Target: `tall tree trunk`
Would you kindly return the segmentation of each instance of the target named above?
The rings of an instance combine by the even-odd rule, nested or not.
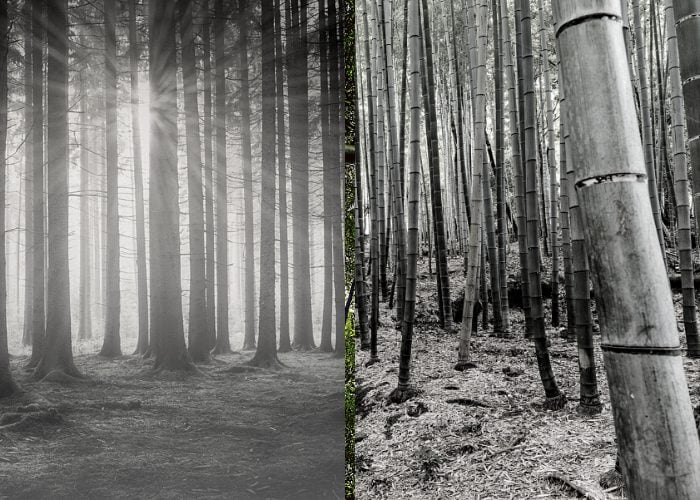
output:
[[[536,117],[530,7],[528,1],[518,0],[521,8],[522,50],[523,55],[522,66],[523,71],[524,121],[523,133],[525,137],[526,203],[527,227],[522,229],[527,231],[529,286],[529,297],[533,329],[533,336],[539,373],[545,391],[547,407],[558,409],[564,406],[566,398],[559,390],[551,366],[545,333],[541,287],[539,235],[539,222],[537,202]]]
[[[660,246],[665,260],[665,243],[663,233],[663,224],[661,217],[657,187],[657,182],[654,164],[654,144],[652,136],[652,117],[650,107],[649,82],[644,51],[646,45],[641,23],[640,8],[640,0],[632,0],[635,35],[635,41],[638,73],[640,86],[639,91],[641,95],[641,115],[645,162],[647,171],[649,195],[651,202],[655,225]]]
[[[190,252],[190,297],[188,339],[188,349],[193,362],[206,362],[210,360],[206,304],[204,220],[203,178],[200,137],[197,80],[192,2],[180,0],[179,11],[181,17],[179,21],[182,45],[181,60],[182,58],[187,156],[187,164]]]
[[[673,0],[674,17],[677,33],[680,72],[682,82],[683,96],[686,104],[685,115],[688,138],[690,161],[692,168],[692,189],[695,212],[695,231],[696,237],[700,235],[700,218],[697,213],[700,206],[700,139],[700,108],[692,104],[698,102],[700,94],[700,80],[696,77],[700,76],[700,64],[696,57],[698,42],[700,38],[697,28],[697,18],[700,13],[700,5],[694,0]]]
[[[134,354],[145,354],[149,346],[149,324],[147,271],[145,231],[144,198],[141,138],[141,128],[139,106],[140,96],[138,70],[138,53],[136,18],[136,0],[129,0],[129,60],[130,74],[132,135],[134,163],[134,178],[136,226],[136,243],[138,326],[138,337],[136,350]]]
[[[274,12],[275,60],[276,101],[277,151],[277,164],[279,172],[279,204],[280,210],[279,219],[280,257],[280,317],[279,352],[287,352],[291,350],[289,315],[289,254],[287,196],[287,177],[286,144],[284,89],[284,67],[285,55],[282,42],[281,5],[281,0],[274,0],[275,6]]]
[[[118,140],[117,109],[116,30],[115,26],[116,20],[116,2],[105,2],[104,7],[105,35],[105,98],[106,118],[105,129],[107,192],[107,229],[106,252],[107,263],[106,274],[106,309],[104,341],[99,355],[110,358],[121,356],[120,335],[120,312],[121,308],[120,287],[120,257],[119,234],[118,191]]]
[[[369,143],[368,154],[370,217],[371,221],[370,236],[370,262],[371,284],[370,343],[370,359],[368,363],[378,362],[377,341],[379,314],[379,253],[377,196],[375,128],[375,96],[371,68],[368,18],[368,0],[363,1],[364,55],[366,83],[368,88],[367,97],[367,118]]]
[[[32,34],[33,42],[31,59],[32,69],[32,114],[32,138],[33,184],[32,188],[33,208],[33,225],[34,229],[33,242],[33,294],[31,335],[32,341],[32,355],[27,365],[27,369],[34,369],[37,365],[43,354],[45,342],[45,323],[46,319],[45,306],[45,199],[44,186],[45,182],[44,165],[44,116],[43,95],[44,85],[43,56],[46,30],[45,25],[45,1],[32,2]]]
[[[319,12],[319,51],[320,73],[320,111],[323,170],[323,208],[324,212],[323,223],[323,310],[321,330],[321,342],[318,349],[322,352],[329,352],[333,350],[332,343],[333,288],[333,252],[331,207],[340,200],[331,198],[332,184],[334,176],[331,169],[335,169],[335,160],[331,157],[330,144],[331,140],[330,135],[329,90],[329,70],[328,59],[329,47],[326,0],[319,0],[318,4]]]
[[[91,280],[91,265],[89,195],[89,144],[87,122],[88,107],[87,102],[87,88],[85,84],[85,78],[82,72],[79,77],[80,93],[80,273],[79,296],[79,326],[78,339],[88,339],[92,337],[92,297],[90,292]]]
[[[294,283],[293,287],[294,305],[294,323],[293,346],[301,350],[309,350],[315,347],[313,332],[311,298],[310,271],[309,206],[309,101],[307,19],[307,1],[291,0],[291,5],[288,28],[288,38],[293,45],[287,56],[288,74],[290,123],[295,123],[290,129],[290,164],[292,184],[293,254]]]
[[[241,116],[240,124],[241,136],[241,148],[244,195],[244,220],[245,242],[244,246],[245,288],[245,311],[244,350],[252,350],[256,348],[255,333],[256,329],[255,318],[255,255],[253,193],[253,184],[250,122],[251,118],[248,59],[248,37],[249,9],[248,2],[240,1],[238,18],[240,34],[239,40],[240,74],[241,87],[239,97],[239,101]],[[271,28],[270,35],[274,34]]]
[[[680,74],[682,82],[683,97],[686,105],[685,112],[690,161],[692,168],[692,188],[695,211],[696,236],[700,235],[700,218],[697,213],[700,205],[700,108],[694,104],[698,102],[700,94],[700,81],[697,77],[700,73],[700,65],[696,56],[698,43],[700,38],[697,28],[697,20],[700,13],[700,6],[695,1],[685,0],[673,0],[673,5],[677,32]],[[700,339],[696,333],[689,344],[688,355],[697,356],[700,349]]]
[[[503,325],[501,305],[501,293],[498,249],[496,239],[496,228],[494,222],[494,216],[491,187],[491,178],[489,164],[484,155],[484,165],[481,178],[483,202],[483,210],[485,227],[487,250],[488,254],[484,255],[484,259],[488,255],[490,284],[491,288],[494,319],[494,332],[500,336],[503,332]],[[486,301],[484,304],[484,310],[488,310]],[[487,142],[488,138],[485,136],[483,141]],[[484,134],[486,134],[485,127],[484,128]]]
[[[367,275],[365,271],[366,254],[365,233],[365,190],[363,186],[367,179],[363,172],[366,168],[368,155],[367,124],[365,108],[359,106],[359,102],[365,102],[366,93],[363,86],[363,74],[361,54],[362,41],[358,40],[355,45],[356,88],[355,95],[355,108],[357,112],[357,121],[355,127],[355,263],[355,279],[356,283],[355,306],[358,327],[355,331],[360,338],[361,350],[368,350],[370,346],[370,340],[368,326],[368,299],[370,292],[367,283]],[[355,15],[355,30],[356,36],[360,36],[359,9]]]
[[[6,162],[5,158],[7,133],[7,106],[8,90],[7,81],[8,66],[7,61],[9,41],[7,0],[1,0],[0,5],[0,398],[8,396],[19,390],[11,375],[9,361],[7,330],[6,304],[7,300],[6,279],[5,223],[6,179]]]
[[[406,227],[404,209],[404,197],[403,192],[400,154],[396,115],[395,75],[393,61],[393,34],[391,28],[391,19],[390,2],[383,1],[379,3],[380,21],[380,29],[382,29],[384,70],[385,71],[389,122],[389,136],[390,179],[393,205],[395,212],[395,243],[397,247],[396,258],[396,277],[394,285],[397,290],[397,319],[400,324],[403,319],[403,313],[405,292],[406,242]]]
[[[385,120],[385,90],[384,66],[380,51],[380,45],[383,46],[378,27],[377,12],[378,8],[377,1],[372,1],[370,9],[371,18],[370,29],[372,48],[371,57],[372,77],[373,87],[376,92],[375,110],[376,126],[375,130],[376,138],[375,143],[377,192],[376,190],[379,251],[379,271],[380,287],[383,301],[387,300],[389,291],[387,279],[388,243],[386,242],[387,226],[385,191],[386,151]]]
[[[549,230],[552,261],[551,285],[552,289],[551,296],[552,326],[559,327],[559,247],[557,235],[559,189],[555,151],[554,119],[551,82],[550,78],[548,40],[546,34],[546,26],[544,21],[546,17],[542,0],[538,0],[540,16],[540,37],[542,65],[542,72],[544,76],[544,93],[546,112],[546,142],[547,146],[546,153],[547,164],[549,168],[550,182],[549,190],[550,196]],[[542,184],[542,192],[546,190]]]
[[[419,56],[422,44],[419,20],[419,7],[417,1],[411,1],[406,13],[409,17],[407,30],[409,34],[410,66],[408,80],[408,89],[410,97],[409,169],[408,176],[408,225],[406,249],[406,288],[399,367],[398,386],[391,396],[393,400],[399,402],[409,398],[410,362],[415,311],[416,294],[419,229],[420,175],[420,121],[421,117],[420,84],[420,65]]]
[[[366,283],[364,271],[365,254],[364,243],[364,211],[362,179],[362,164],[361,159],[362,155],[356,153],[355,160],[355,265],[355,274],[354,278],[356,291],[355,296],[355,308],[358,328],[357,332],[361,341],[361,349],[365,350],[369,348],[369,335],[367,329],[367,320]],[[356,125],[355,133],[356,137],[355,148],[359,153],[359,126]],[[359,111],[357,104],[355,109]]]
[[[48,164],[52,166],[48,171],[48,255],[49,261],[47,287],[46,330],[46,344],[42,357],[34,371],[35,378],[42,379],[52,372],[63,372],[66,376],[82,377],[72,360],[69,268],[68,221],[68,130],[68,31],[67,0],[52,0],[48,2],[47,16],[52,28],[47,29],[49,52],[47,72],[47,136]]]
[[[511,158],[511,168],[516,170],[521,163],[519,144],[518,115],[518,104],[516,100],[515,79],[508,9],[506,0],[499,0],[500,14],[502,30],[501,31],[503,54],[504,78],[504,88],[508,97],[509,139]],[[502,255],[501,260],[502,264],[501,269],[502,276],[501,287],[505,287],[502,297],[504,304],[504,327],[508,329],[508,299],[507,286],[506,259],[507,255]],[[505,247],[507,248],[509,239],[507,233],[507,223],[504,222]],[[503,182],[503,195],[505,198],[505,182]],[[506,202],[505,213],[508,208]]]
[[[523,66],[522,17],[520,1],[516,0],[514,6],[516,37],[516,43],[517,89],[517,102],[518,144],[517,148],[512,146],[514,150],[518,149],[518,161],[513,161],[514,173],[513,177],[517,215],[517,234],[521,275],[521,290],[525,323],[525,338],[532,338],[534,329],[529,287],[527,228],[527,209],[525,195],[526,156],[524,148],[525,138],[523,80]],[[515,88],[515,75],[513,75],[512,84]]]
[[[429,107],[426,111],[426,122],[430,121],[430,134],[428,138],[432,148],[430,156],[431,187],[433,218],[435,229],[435,241],[437,262],[438,286],[440,290],[439,298],[440,302],[439,307],[442,327],[449,327],[452,321],[452,317],[449,284],[449,279],[442,199],[441,175],[439,161],[437,126],[437,114],[435,98],[435,87],[433,71],[433,63],[432,44],[427,0],[421,0],[422,10],[422,19],[425,49],[425,60]]]
[[[565,279],[565,299],[567,315],[567,328],[560,333],[560,337],[572,342],[576,337],[574,304],[573,299],[573,278],[572,255],[570,228],[569,190],[571,189],[571,180],[567,174],[568,165],[567,158],[567,150],[565,139],[566,116],[560,112],[560,182],[560,213],[563,259]],[[559,88],[560,110],[565,106],[565,96],[563,89]],[[562,82],[561,73],[561,64],[558,66],[558,81]]]
[[[215,58],[215,84],[216,96],[215,101],[216,163],[216,207],[217,217],[216,244],[217,260],[216,264],[217,298],[217,315],[216,342],[212,354],[225,354],[231,352],[229,336],[228,319],[228,223],[226,145],[226,113],[225,104],[226,94],[224,39],[225,22],[224,4],[223,0],[215,0],[214,8]]]
[[[201,10],[203,21],[202,32],[203,60],[202,64],[203,70],[203,96],[204,100],[203,109],[204,167],[205,213],[206,228],[205,232],[206,260],[205,269],[207,321],[209,345],[210,349],[216,345],[216,311],[215,288],[216,270],[215,239],[214,200],[215,195],[214,188],[214,176],[212,142],[213,131],[212,122],[211,43],[210,39],[211,25],[211,15],[209,7],[209,0],[203,0]]]
[[[567,182],[567,207],[570,223],[570,232],[572,279],[572,321],[578,348],[579,380],[579,412],[588,415],[600,413],[602,409],[597,386],[597,382],[593,338],[593,321],[591,308],[589,259],[584,244],[584,224],[576,190],[572,182]],[[568,146],[570,140],[566,118],[566,107],[568,103],[563,89],[560,89],[560,109],[564,117],[562,133],[562,138]],[[562,158],[562,166],[566,165],[568,169],[567,180],[574,178],[574,164],[566,158]],[[565,154],[570,153],[571,147],[566,147]]]
[[[260,366],[268,368],[282,366],[277,357],[276,333],[275,274],[275,183],[276,179],[275,164],[275,118],[276,110],[275,87],[275,70],[273,0],[261,0],[262,23],[262,141],[261,164],[262,181],[261,192],[260,294],[259,305],[259,328],[257,349],[254,357],[249,363],[254,366]]]
[[[475,309],[481,264],[482,237],[483,197],[484,191],[482,181],[485,154],[486,98],[486,73],[488,8],[485,0],[479,0],[476,12],[476,41],[478,49],[476,58],[469,61],[475,68],[474,77],[474,156],[472,173],[471,194],[472,205],[470,221],[468,267],[465,289],[462,322],[460,330],[460,339],[458,351],[458,359],[455,369],[461,371],[475,367],[474,363],[470,362],[470,343],[472,331],[473,314]]]
[[[496,164],[496,199],[498,267],[500,291],[501,329],[503,334],[507,334],[510,328],[506,265],[507,261],[508,239],[508,232],[506,216],[506,177],[504,159],[504,73],[503,69],[504,63],[504,44],[501,26],[508,19],[503,22],[499,0],[492,0],[492,11],[494,31],[495,51],[495,101],[496,113],[495,120]]]
[[[694,498],[700,490],[700,448],[681,358],[673,304],[660,246],[654,227],[649,192],[645,182],[646,173],[625,53],[623,34],[619,28],[620,2],[611,0],[584,5],[571,0],[553,2],[566,96],[570,140],[567,144],[575,171],[574,181],[586,229],[584,233],[591,263],[593,282],[600,317],[603,351],[623,475],[631,498]],[[649,422],[655,422],[654,432],[649,432]]]
[[[667,48],[668,52],[668,64],[671,92],[671,114],[673,141],[673,158],[678,218],[678,245],[682,286],[683,302],[683,320],[688,349],[687,353],[690,358],[700,356],[700,339],[698,335],[693,271],[689,189],[685,132],[683,124],[684,107],[679,60],[678,44],[672,0],[665,0]]]
[[[344,3],[329,0],[328,16],[329,22],[329,82],[330,94],[329,111],[331,142],[332,171],[334,175],[331,184],[331,198],[337,201],[332,205],[333,272],[335,311],[335,357],[345,357],[345,292],[346,286],[345,275],[344,210],[346,206],[344,188],[345,167],[344,154],[345,106],[344,108],[345,88],[344,37],[342,19],[343,15],[342,8]]]
[[[165,0],[151,0],[149,4],[149,23],[150,41],[149,62],[151,131],[150,146],[150,180],[158,179],[160,182],[150,182],[149,227],[151,264],[150,268],[151,296],[150,332],[155,359],[154,366],[155,371],[170,370],[194,370],[193,365],[185,343],[181,294],[181,270],[179,220],[177,154],[177,110],[175,20],[176,3]]]
[[[25,102],[24,117],[25,151],[25,168],[24,172],[25,186],[25,255],[25,277],[24,320],[22,344],[26,346],[31,345],[32,339],[33,309],[33,264],[34,240],[33,193],[33,143],[32,139],[33,133],[33,78],[32,55],[33,51],[32,16],[32,2],[25,1],[22,14],[24,19],[24,38],[23,42],[25,58],[24,71],[24,98]]]

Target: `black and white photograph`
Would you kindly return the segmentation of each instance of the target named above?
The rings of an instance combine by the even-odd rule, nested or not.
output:
[[[684,0],[355,0],[353,28],[356,128],[347,142],[354,174],[354,302],[349,317],[354,326],[353,409],[352,495],[359,499],[700,499],[700,337],[697,317],[700,211],[700,1]]]
[[[344,380],[346,279],[344,239],[344,3],[333,0],[0,0],[0,499],[336,499],[345,496]]]

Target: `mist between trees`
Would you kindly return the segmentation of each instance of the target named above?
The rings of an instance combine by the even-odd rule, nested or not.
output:
[[[284,370],[296,366],[298,353],[309,354],[308,374],[330,369],[321,359],[336,359],[330,371],[341,370],[344,344],[343,158],[343,75],[341,5],[334,0],[314,2],[294,0],[103,1],[83,3],[71,0],[15,1],[0,1],[0,135],[3,183],[0,274],[0,397],[23,393],[16,380],[40,393],[33,381],[75,383],[93,375],[83,369],[97,353],[106,362],[132,355],[153,372],[183,371],[196,374],[234,354],[251,369]],[[14,358],[10,369],[8,347]]]
[[[697,215],[700,145],[697,43],[700,39],[699,2],[681,0],[585,1],[564,0],[372,1],[356,1],[355,45],[358,109],[356,180],[355,314],[360,349],[357,360],[357,481],[359,494],[410,498],[536,497],[541,490],[564,489],[591,498],[623,489],[632,498],[696,498],[700,489],[700,446],[692,404],[697,405],[697,358],[700,354],[695,291]],[[580,450],[567,441],[570,435],[590,444],[599,432],[611,433],[604,452],[575,459],[578,470],[565,460]],[[520,448],[549,450],[532,465]],[[544,487],[537,473],[564,468],[567,474],[545,474],[556,486]],[[605,477],[592,489],[579,485],[594,475]],[[457,389],[469,397],[440,399]],[[611,466],[617,483],[605,486]],[[450,403],[469,407],[465,413],[453,410]],[[516,427],[528,437],[507,434]]]
[[[149,81],[149,49],[153,52],[145,4],[116,1],[113,13],[96,4],[68,5],[67,72],[66,99],[67,161],[62,202],[69,206],[62,230],[66,232],[72,332],[77,339],[102,343],[105,330],[115,338],[104,343],[103,355],[120,353],[119,335],[123,336],[124,351],[133,351],[140,334],[142,354],[148,346],[149,263],[165,254],[181,262],[169,271],[181,275],[179,289],[189,341],[207,337],[206,348],[194,354],[196,361],[215,345],[216,330],[223,330],[220,349],[228,350],[227,331],[234,347],[255,348],[259,315],[261,237],[274,242],[273,260],[264,261],[265,275],[271,276],[276,308],[272,309],[283,343],[287,335],[303,349],[336,342],[335,303],[322,301],[334,297],[334,261],[342,272],[342,255],[333,254],[333,234],[340,233],[342,165],[339,146],[341,138],[339,48],[337,19],[320,18],[317,4],[286,16],[272,4],[271,14],[280,27],[263,45],[260,4],[182,2],[164,56],[176,58],[169,62],[168,91],[177,87],[177,101],[170,96],[172,110],[153,102]],[[35,201],[33,175],[37,162],[52,176],[46,161],[34,162],[34,150],[48,154],[34,136],[44,137],[42,126],[31,126],[50,110],[31,105],[33,93],[45,87],[34,83],[31,47],[45,60],[37,69],[46,75],[47,40],[32,32],[30,8],[10,3],[11,39],[8,58],[7,223],[7,319],[10,345],[32,345],[34,300],[43,294],[34,292],[35,247],[34,208],[47,201]],[[150,167],[154,139],[150,124],[166,112],[171,113],[161,120],[172,127],[166,145],[178,156],[158,170]],[[160,215],[151,205],[154,190],[161,190],[175,231],[169,236],[151,222]],[[157,247],[157,240],[176,237],[178,251]],[[266,131],[263,92],[271,110]],[[261,65],[264,50],[271,50],[269,68]],[[261,206],[276,217],[261,219]],[[340,274],[338,295],[342,304],[344,290]],[[269,170],[275,182],[261,185]],[[302,26],[290,17],[307,16]],[[172,183],[161,182],[160,175],[169,175]],[[260,232],[271,229],[272,241]],[[61,85],[50,79],[49,88]]]

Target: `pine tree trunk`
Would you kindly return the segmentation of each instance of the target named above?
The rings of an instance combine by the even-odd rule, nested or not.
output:
[[[315,347],[313,335],[310,275],[309,202],[309,86],[308,71],[307,2],[298,0],[291,0],[288,18],[287,30],[290,47],[287,54],[289,97],[289,120],[295,125],[290,128],[290,165],[292,190],[293,254],[292,264],[293,268],[294,325],[293,346],[301,350],[309,350]]]
[[[344,105],[345,91],[344,40],[342,13],[343,3],[329,0],[329,40],[331,41],[329,57],[329,65],[330,69],[329,80],[331,100],[329,104],[331,141],[331,156],[334,162],[331,166],[334,176],[331,194],[334,203],[331,211],[333,223],[332,227],[335,313],[335,357],[345,357],[345,325],[346,321],[345,304],[345,291],[346,287],[345,272],[345,264],[344,229],[345,225],[344,210],[346,206],[344,188],[345,168],[344,153],[345,109]]]
[[[49,190],[48,203],[48,265],[46,323],[46,343],[43,355],[34,372],[35,378],[42,379],[52,372],[62,372],[68,376],[83,377],[73,363],[71,335],[70,294],[69,274],[68,174],[69,170],[68,153],[68,31],[67,0],[53,0],[48,3],[47,18],[51,26],[47,31],[47,43],[50,48],[47,70],[47,139],[48,161],[51,168],[47,169]]]
[[[245,285],[245,317],[244,350],[252,350],[256,348],[255,334],[256,330],[255,315],[255,255],[253,192],[252,155],[251,148],[251,115],[248,60],[248,31],[249,15],[247,2],[240,1],[239,6],[239,14],[238,18],[240,34],[239,43],[240,69],[240,77],[241,85],[239,99],[241,118],[240,122],[242,167],[243,173],[245,246],[244,251]]]
[[[214,201],[215,194],[214,187],[214,175],[212,143],[213,132],[212,121],[211,42],[210,38],[211,26],[211,13],[209,7],[209,0],[202,0],[201,11],[203,20],[202,33],[202,40],[203,52],[202,56],[203,80],[203,96],[204,100],[203,109],[204,169],[205,221],[205,256],[206,260],[205,269],[207,321],[209,345],[210,350],[216,345],[216,267],[215,238]]]
[[[212,354],[225,354],[231,352],[229,336],[228,319],[229,314],[228,303],[228,205],[226,143],[226,112],[225,105],[226,95],[224,39],[225,20],[224,4],[223,0],[215,0],[214,8],[215,58],[215,86],[216,94],[214,119],[216,135],[215,143],[216,157],[216,251],[217,313],[216,342]]]
[[[190,295],[188,330],[188,349],[193,362],[206,362],[210,360],[206,305],[204,210],[202,166],[196,66],[192,2],[181,0],[179,5],[180,31],[182,46],[181,52],[185,115],[185,126],[187,154],[188,205],[189,215]]]
[[[291,350],[289,315],[289,255],[287,199],[287,172],[284,88],[284,67],[285,55],[283,50],[280,0],[275,0],[274,20],[275,26],[275,63],[276,67],[275,76],[276,80],[277,112],[277,163],[279,171],[279,205],[280,209],[279,218],[280,257],[280,327],[279,352],[287,352]]]
[[[79,314],[79,326],[78,339],[88,339],[92,337],[92,314],[91,307],[92,303],[90,290],[91,282],[91,252],[90,215],[88,206],[89,202],[89,144],[87,123],[88,105],[87,90],[82,72],[79,78],[81,100],[80,105],[80,252]]]
[[[25,2],[22,13],[24,20],[23,29],[24,33],[23,42],[25,56],[24,73],[24,95],[25,107],[24,111],[25,167],[24,171],[25,187],[25,237],[24,241],[25,247],[24,255],[25,259],[24,318],[23,326],[22,345],[27,346],[31,345],[32,341],[33,307],[34,300],[33,295],[33,256],[34,248],[33,185],[33,144],[32,140],[33,132],[33,93],[32,56],[33,50],[32,21],[32,2]]]
[[[331,199],[333,176],[331,170],[335,168],[335,160],[331,157],[330,144],[329,88],[328,59],[329,47],[326,0],[319,0],[319,25],[320,95],[321,134],[323,165],[323,209],[324,213],[323,224],[323,310],[321,330],[321,342],[318,349],[322,352],[329,352],[333,351],[332,340],[333,296],[333,252],[331,206],[338,203],[338,199]]]
[[[45,1],[32,2],[32,35],[33,41],[31,62],[32,66],[32,110],[33,114],[32,123],[32,131],[33,187],[33,225],[34,229],[33,242],[33,294],[31,335],[32,341],[32,355],[27,365],[27,369],[34,369],[43,355],[45,339],[45,205],[44,143],[43,66],[43,55],[46,31],[45,26]]]
[[[176,3],[165,0],[151,0],[149,4],[149,25],[150,39],[149,62],[151,127],[150,150],[150,179],[159,179],[159,183],[151,182],[149,192],[149,223],[151,301],[150,328],[155,370],[194,370],[193,365],[185,343],[181,294],[181,272],[177,157],[177,110],[175,20]]]
[[[119,214],[118,209],[118,180],[119,176],[118,167],[117,83],[116,34],[116,6],[114,2],[106,2],[104,8],[105,34],[105,97],[106,119],[105,126],[107,201],[106,279],[106,309],[104,339],[100,355],[109,358],[121,356],[120,335],[120,313],[121,309],[120,282]]]
[[[282,366],[277,358],[276,332],[275,273],[270,271],[275,269],[275,185],[276,179],[275,156],[275,119],[276,109],[275,86],[275,66],[273,0],[261,0],[262,14],[262,142],[261,165],[262,182],[261,191],[261,220],[260,269],[259,330],[257,348],[254,358],[248,363],[252,365],[269,368]]]
[[[145,355],[149,346],[149,324],[147,271],[146,254],[143,173],[142,161],[141,128],[139,107],[140,97],[140,88],[138,72],[138,52],[136,18],[136,0],[129,0],[129,55],[130,73],[132,134],[134,165],[134,180],[136,227],[136,255],[138,322],[138,335],[137,346],[134,354]]]
[[[5,187],[6,177],[6,162],[5,158],[7,133],[8,126],[7,115],[8,87],[7,83],[8,75],[8,63],[7,59],[9,38],[8,33],[8,11],[7,0],[0,0],[0,7],[0,398],[8,396],[19,390],[11,375],[9,361],[7,330],[7,321],[6,306],[7,300],[6,280],[5,213],[6,191]]]

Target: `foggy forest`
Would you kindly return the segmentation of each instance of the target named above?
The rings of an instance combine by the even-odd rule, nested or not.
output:
[[[467,499],[576,498],[692,499],[700,496],[700,339],[697,326],[698,242],[700,190],[700,3],[694,0],[404,0],[354,0],[354,54],[356,122],[349,144],[354,170],[354,306],[350,314],[355,328],[353,477],[355,498]]]
[[[292,0],[95,0],[1,0],[0,5],[0,269],[0,496],[14,498],[341,498],[344,472],[343,383],[345,275],[343,238],[344,112],[343,2]]]

